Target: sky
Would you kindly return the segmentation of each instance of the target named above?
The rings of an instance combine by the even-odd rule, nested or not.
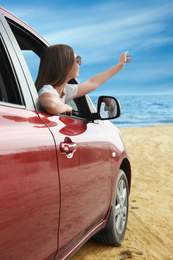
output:
[[[133,55],[133,62],[125,65],[124,69],[93,93],[97,95],[114,95],[167,94],[173,94],[173,0],[74,0],[50,0],[44,1],[32,0],[28,1],[12,0],[1,0],[0,5],[17,16],[31,26],[51,44],[63,43],[72,46],[76,54],[82,56],[82,64],[80,70],[79,81],[82,82],[118,63],[119,56],[122,52],[127,51]]]

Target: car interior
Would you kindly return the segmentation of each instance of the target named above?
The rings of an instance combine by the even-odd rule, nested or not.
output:
[[[4,46],[1,36],[0,39],[0,61],[1,59],[0,66],[0,101],[3,102],[14,104],[24,105],[23,104],[23,102],[22,95],[14,77],[14,72],[13,74],[12,68],[9,61],[7,57],[7,53],[4,47]],[[10,89],[9,87],[10,85]]]

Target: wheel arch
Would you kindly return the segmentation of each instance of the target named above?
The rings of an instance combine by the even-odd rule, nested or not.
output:
[[[129,188],[129,192],[130,194],[131,180],[131,168],[129,160],[126,158],[125,157],[120,166],[120,169],[122,169],[126,175],[128,182]]]

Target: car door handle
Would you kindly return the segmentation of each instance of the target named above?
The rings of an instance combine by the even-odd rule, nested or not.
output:
[[[77,147],[78,146],[74,143],[69,143],[61,142],[60,145],[60,151],[63,153],[67,153],[76,151]]]
[[[73,143],[61,142],[60,145],[60,149],[61,153],[66,154],[66,155],[68,158],[72,158],[73,155],[77,148],[77,145],[76,144],[72,142]]]

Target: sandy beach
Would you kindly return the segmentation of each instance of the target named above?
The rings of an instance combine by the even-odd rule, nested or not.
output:
[[[70,259],[75,260],[123,260],[127,259],[128,254],[131,259],[160,260],[173,260],[173,125],[171,126],[161,126],[137,128],[120,129],[131,159],[132,171],[132,181],[131,192],[129,200],[129,213],[127,229],[122,245],[119,247],[113,247],[100,244],[90,240]]]

